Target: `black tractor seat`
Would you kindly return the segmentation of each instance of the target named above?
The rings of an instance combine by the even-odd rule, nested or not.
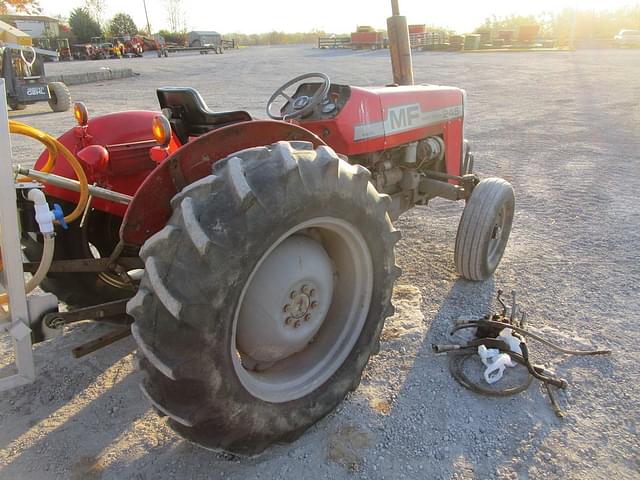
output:
[[[212,130],[236,123],[253,120],[248,112],[244,111],[214,112],[210,110],[201,96],[195,89],[187,87],[164,87],[157,89],[158,100],[161,108],[171,110],[170,122],[175,133],[183,144],[188,142],[189,137],[199,136]]]

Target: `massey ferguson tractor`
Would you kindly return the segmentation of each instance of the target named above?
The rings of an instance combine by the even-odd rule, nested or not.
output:
[[[77,124],[57,140],[13,121],[11,131],[39,137],[47,147],[33,168],[16,167],[20,237],[28,262],[20,266],[34,275],[26,290],[39,283],[51,300],[30,303],[26,324],[35,340],[50,338],[74,321],[92,319],[116,324],[114,332],[75,349],[78,356],[131,333],[136,342],[144,396],[177,433],[204,447],[242,454],[254,454],[275,443],[292,441],[335,408],[357,386],[368,359],[378,351],[384,320],[393,314],[392,289],[401,272],[393,252],[400,235],[393,222],[402,214],[437,197],[466,202],[455,242],[455,265],[462,278],[479,282],[491,276],[501,259],[510,233],[514,210],[514,193],[508,182],[497,178],[480,179],[473,172],[473,157],[464,138],[465,92],[459,88],[412,84],[406,20],[394,10],[389,26],[396,84],[372,88],[335,84],[323,73],[304,74],[280,86],[267,102],[268,120],[255,119],[245,111],[212,112],[195,89],[170,87],[157,89],[160,111],[127,111],[91,118],[83,104],[73,106]],[[58,312],[58,300],[67,303],[69,311]],[[13,337],[24,340],[24,324]],[[10,225],[3,224],[2,237],[10,235]],[[3,247],[5,271],[11,260]]]

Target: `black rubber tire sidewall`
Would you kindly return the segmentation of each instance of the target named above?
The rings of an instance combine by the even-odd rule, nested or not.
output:
[[[26,109],[28,105],[27,104],[19,103],[14,101],[10,101],[9,103],[9,107],[14,111],[21,111]]]
[[[505,250],[511,231],[515,208],[515,198],[513,189],[509,183],[499,178],[489,178],[481,181],[475,188],[463,211],[456,237],[455,254],[456,267],[461,276],[471,281],[483,281],[490,277],[499,265]],[[491,240],[492,228],[503,206],[505,206],[506,221],[501,236],[501,240],[496,257],[492,259],[489,258],[489,248]]]
[[[63,112],[69,110],[71,103],[71,96],[68,87],[64,83],[60,82],[52,82],[48,84],[50,91],[51,95],[51,99],[49,101],[50,108],[55,112]]]
[[[181,409],[186,406],[184,391],[201,392],[190,399],[195,426],[188,427],[170,419],[171,425],[185,437],[207,447],[245,454],[257,453],[273,443],[293,439],[333,409],[349,391],[357,387],[361,373],[370,356],[377,348],[384,318],[392,313],[390,302],[393,281],[397,275],[393,250],[397,237],[384,207],[372,201],[370,185],[362,195],[353,188],[339,187],[339,193],[319,190],[307,192],[300,178],[293,174],[288,177],[285,188],[276,188],[281,174],[276,168],[246,174],[252,186],[260,205],[249,206],[241,216],[229,202],[228,185],[223,185],[217,196],[206,196],[208,201],[200,203],[199,218],[204,225],[212,218],[229,233],[229,250],[215,253],[207,259],[208,264],[198,263],[200,255],[183,231],[172,249],[160,248],[156,255],[166,256],[164,281],[180,299],[202,297],[214,300],[210,303],[188,306],[178,321],[157,299],[146,311],[146,316],[134,315],[142,335],[157,351],[158,356],[180,357],[191,352],[179,352],[182,344],[198,351],[197,360],[184,362],[177,381],[169,380],[148,362],[142,364],[148,375],[147,384],[168,410]],[[231,348],[232,328],[242,289],[257,263],[272,244],[288,231],[303,222],[320,217],[333,217],[342,219],[357,227],[367,243],[374,263],[372,303],[363,329],[349,356],[328,381],[306,397],[282,403],[265,402],[251,395],[242,384],[235,372]],[[178,228],[184,227],[179,206],[169,224]],[[141,288],[152,289],[152,285],[145,279]],[[220,163],[215,171],[222,172],[225,164]],[[274,214],[265,216],[265,208]]]

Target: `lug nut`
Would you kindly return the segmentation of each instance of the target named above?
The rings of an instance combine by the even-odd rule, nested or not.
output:
[[[308,295],[312,297],[313,296],[315,295],[315,289],[311,289],[308,294]]]
[[[301,324],[300,320],[297,320],[294,324],[294,328],[296,328],[300,327]]]
[[[290,294],[290,298],[293,299],[294,299],[297,293],[295,290],[292,290]]]
[[[285,320],[285,324],[288,325],[290,325],[292,323],[293,319],[292,317],[287,317]]]
[[[302,293],[308,295],[310,294],[309,287],[307,285],[303,285],[301,289]]]
[[[313,309],[317,308],[318,304],[316,301],[313,301],[312,303],[311,301],[310,308]]]
[[[311,317],[310,314],[306,314],[303,319],[304,319],[305,322],[309,321]]]
[[[289,311],[290,307],[289,303],[288,305],[287,303],[285,306],[284,304],[283,312],[286,313]]]

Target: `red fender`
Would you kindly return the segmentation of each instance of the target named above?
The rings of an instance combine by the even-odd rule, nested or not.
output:
[[[126,244],[141,245],[151,236],[164,227],[172,214],[170,200],[185,186],[211,174],[212,166],[215,162],[235,152],[249,148],[267,145],[280,141],[307,141],[313,143],[315,147],[326,144],[318,137],[304,128],[289,123],[277,121],[250,121],[235,124],[215,130],[203,135],[181,147],[149,174],[137,191],[133,200],[126,212],[120,231],[121,238]]]

